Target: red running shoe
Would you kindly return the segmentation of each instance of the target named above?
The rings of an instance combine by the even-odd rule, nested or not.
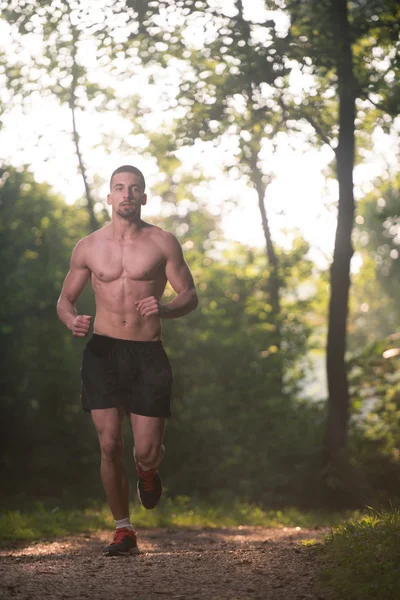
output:
[[[115,532],[113,541],[107,546],[103,549],[104,556],[121,556],[134,555],[140,553],[137,544],[137,538],[136,531],[128,528],[118,528]]]
[[[162,481],[156,467],[144,472],[138,463],[136,463],[136,467],[138,476],[137,490],[139,499],[142,505],[147,509],[153,509],[159,502],[162,492]]]

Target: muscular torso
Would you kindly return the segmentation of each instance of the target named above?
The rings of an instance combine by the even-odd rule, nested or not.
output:
[[[111,227],[107,226],[91,235],[87,258],[87,265],[91,272],[91,281],[96,301],[96,315],[94,323],[94,333],[121,339],[145,341],[159,340],[161,336],[161,323],[158,315],[142,317],[135,306],[135,301],[154,295],[159,301],[165,289],[167,279],[165,273],[165,260],[162,248],[162,230],[147,224],[134,239],[114,240]]]

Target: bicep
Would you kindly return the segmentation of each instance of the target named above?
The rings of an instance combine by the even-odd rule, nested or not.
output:
[[[66,277],[62,288],[61,295],[67,298],[71,303],[75,303],[80,294],[85,286],[90,276],[90,272],[88,268],[83,269],[71,268],[68,273]]]
[[[179,293],[185,290],[194,288],[194,283],[192,275],[188,266],[184,259],[182,249],[176,238],[172,238],[168,248],[168,252],[166,256],[166,267],[165,267],[167,279],[176,293]]]
[[[77,245],[73,252],[70,265],[70,269],[64,281],[61,293],[61,295],[67,298],[72,304],[76,301],[86,284],[90,276],[90,271],[84,259],[83,249]]]

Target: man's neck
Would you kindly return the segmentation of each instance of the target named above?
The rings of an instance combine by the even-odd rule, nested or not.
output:
[[[138,220],[132,221],[122,218],[115,214],[112,221],[112,235],[115,240],[124,240],[136,238],[145,224],[140,218]]]

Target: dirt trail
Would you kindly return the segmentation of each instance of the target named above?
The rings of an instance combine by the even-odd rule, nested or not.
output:
[[[0,551],[0,600],[73,599],[89,598],[96,600],[132,599],[141,600],[168,598],[174,599],[219,600],[324,600],[324,595],[319,590],[315,580],[316,560],[313,551],[301,545],[301,540],[320,537],[327,531],[290,528],[276,529],[243,526],[232,528],[151,529],[138,531],[138,541],[141,552],[139,556],[105,558],[100,549],[111,540],[111,532],[98,532],[93,534],[67,537],[53,542],[41,542]]]

